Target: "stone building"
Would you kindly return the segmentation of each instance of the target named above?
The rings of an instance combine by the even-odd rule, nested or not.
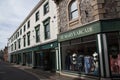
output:
[[[8,41],[8,52],[10,55],[10,62],[15,64],[27,66],[35,68],[39,68],[43,70],[54,71],[56,71],[56,67],[58,64],[57,60],[58,51],[57,46],[58,48],[57,41],[58,28],[57,25],[57,16],[56,7],[55,3],[51,0],[40,0],[38,4],[37,4],[23,21],[18,27],[14,33],[11,36]]]
[[[4,54],[3,55],[4,61],[6,61],[7,63],[8,59],[8,47],[5,47],[4,50]]]
[[[119,79],[120,77],[120,0],[54,0],[57,6],[57,10],[59,33],[58,37],[59,51],[59,69],[61,74],[63,75],[75,77],[79,77],[83,78],[87,80],[104,80]]]

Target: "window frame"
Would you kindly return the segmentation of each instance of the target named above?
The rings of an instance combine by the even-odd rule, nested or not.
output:
[[[27,44],[29,47],[30,43],[30,30],[27,34]]]
[[[44,12],[43,10],[45,16],[49,11],[49,2],[48,2],[44,4],[44,10],[43,8]]]
[[[20,35],[22,35],[22,29],[20,29]]]
[[[38,24],[35,28],[35,33],[36,39],[36,43],[40,42],[40,24]]]
[[[21,45],[21,39],[22,38],[18,39],[18,49],[22,48],[21,47],[20,43]]]
[[[35,21],[37,22],[38,21],[40,16],[39,11],[37,11],[35,15]]]
[[[27,28],[30,28],[30,19],[27,24]]]
[[[79,17],[78,7],[77,2],[78,1],[74,0],[70,2],[68,7],[69,19],[69,20],[73,20]],[[72,5],[75,4],[76,2],[76,9],[72,10],[70,9],[72,9]],[[73,17],[73,15],[77,10],[77,17]]]
[[[26,25],[24,25],[24,33],[26,30]]]
[[[14,49],[15,51],[17,47],[16,46],[16,40],[14,43]]]
[[[26,35],[24,35],[23,38],[23,46],[26,47]]]
[[[47,19],[43,21],[44,29],[44,38],[45,40],[50,39],[50,17],[47,18]]]

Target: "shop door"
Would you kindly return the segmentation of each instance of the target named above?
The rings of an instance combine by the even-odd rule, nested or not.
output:
[[[55,72],[56,70],[56,56],[55,51],[52,51],[50,54],[50,60],[51,66],[50,64],[51,68],[51,72]]]
[[[26,65],[26,55],[27,54],[23,53],[23,65]]]
[[[35,66],[37,67],[41,66],[39,65],[40,61],[39,63],[40,59],[39,61],[40,57],[40,53],[35,53]]]
[[[35,65],[37,68],[41,68],[42,70],[43,66],[43,53],[35,53]]]

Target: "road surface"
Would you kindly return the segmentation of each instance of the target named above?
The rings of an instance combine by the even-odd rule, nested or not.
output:
[[[18,69],[14,67],[11,67],[13,66],[9,64],[4,62],[0,62],[0,80],[40,80],[38,78],[33,75],[22,70]]]

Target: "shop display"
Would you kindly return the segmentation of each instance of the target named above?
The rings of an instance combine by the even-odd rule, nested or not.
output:
[[[94,52],[93,54],[94,66],[94,75],[95,75],[99,74],[98,69],[98,53]]]
[[[77,64],[77,54],[75,53],[73,53],[72,58],[72,64],[75,65]]]
[[[84,56],[83,55],[80,55],[77,57],[77,61],[78,69],[81,73],[82,72],[84,71]]]
[[[92,64],[92,57],[90,56],[85,56],[84,59],[85,72],[87,74],[90,72]]]
[[[76,53],[70,54],[72,55],[68,54],[66,55],[65,60],[65,69],[68,70],[75,71],[79,71],[81,73],[85,72],[83,73],[87,74],[91,74],[98,75],[99,71],[97,70],[99,69],[98,66],[98,53],[94,52],[92,56],[86,55],[82,55],[83,53],[82,54]]]
[[[120,54],[118,54],[117,49],[116,47],[112,47],[111,50],[110,61],[111,69],[112,73],[120,73]]]
[[[66,70],[70,70],[71,62],[71,54],[70,56],[69,52],[65,58],[65,62]]]
[[[73,53],[71,59],[71,64],[72,62],[71,67],[71,68],[73,71],[77,70],[77,64],[76,66],[77,62],[77,54],[75,53]]]

